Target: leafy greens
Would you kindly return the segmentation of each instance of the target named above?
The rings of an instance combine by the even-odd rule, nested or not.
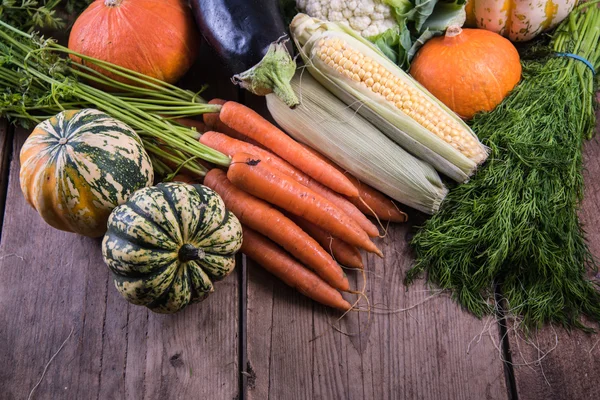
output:
[[[402,68],[407,70],[413,57],[421,46],[432,37],[443,34],[450,25],[463,25],[466,17],[465,10],[466,0],[380,0],[391,7],[398,24],[395,28],[390,29],[379,35],[368,38],[380,48],[385,55],[396,63]]]

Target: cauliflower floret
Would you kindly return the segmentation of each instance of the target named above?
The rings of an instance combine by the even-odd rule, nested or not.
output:
[[[349,1],[337,0],[296,0],[297,9],[313,17],[330,21],[341,22],[355,30],[365,37],[375,36],[397,25],[392,15],[390,7],[378,0],[353,0]]]

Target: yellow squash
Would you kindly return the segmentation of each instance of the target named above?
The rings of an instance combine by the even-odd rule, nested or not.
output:
[[[27,139],[20,153],[20,180],[21,188],[27,202],[33,206],[47,223],[57,229],[73,232],[92,237],[102,236],[106,231],[108,216],[115,207],[125,202],[134,191],[153,184],[153,171],[151,163],[138,135],[127,125],[97,110],[85,109],[78,111],[64,111],[38,125]]]
[[[508,38],[512,41],[529,41],[539,34],[556,26],[566,17],[579,0],[468,0],[466,7],[467,20],[465,26],[486,29],[500,34]]]

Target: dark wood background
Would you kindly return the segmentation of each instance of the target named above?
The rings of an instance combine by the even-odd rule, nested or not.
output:
[[[216,285],[216,292],[205,301],[173,316],[158,315],[124,301],[114,288],[100,253],[100,241],[54,230],[45,224],[33,209],[25,203],[19,185],[19,151],[29,132],[0,123],[0,215],[3,219],[0,241],[0,374],[0,399],[26,399],[40,380],[31,398],[40,399],[289,399],[600,399],[600,360],[600,336],[548,326],[527,339],[493,317],[480,320],[461,310],[446,294],[421,282],[407,288],[401,282],[412,261],[407,239],[412,225],[391,225],[387,237],[377,241],[386,258],[366,257],[367,294],[372,304],[382,309],[377,313],[351,313],[340,321],[339,314],[308,300],[241,256],[235,273]],[[581,214],[594,255],[600,256],[600,145],[595,138],[585,146],[586,174],[586,195]],[[266,114],[264,100],[238,91],[215,66],[214,56],[205,48],[196,66],[183,82],[186,87],[197,88],[201,82],[211,82],[205,98],[219,97],[241,101]],[[355,288],[363,285],[362,277],[351,274]]]

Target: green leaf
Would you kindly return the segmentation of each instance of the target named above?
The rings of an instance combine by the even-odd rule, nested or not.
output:
[[[389,29],[381,34],[373,37],[367,38],[372,42],[390,59],[401,67],[408,67],[409,63],[409,52],[412,47],[413,41],[405,22],[403,21],[395,28]]]
[[[412,16],[414,7],[414,4],[409,0],[383,0],[382,2],[390,6],[394,12],[394,15],[399,24]]]
[[[397,28],[391,29],[379,35],[369,38],[381,50],[392,60],[405,70],[409,68],[410,62],[418,50],[426,41],[435,36],[443,34],[448,27],[452,25],[462,26],[466,18],[466,14],[464,10],[467,0],[413,0],[381,0],[392,8],[394,16],[398,24]]]
[[[466,0],[457,0],[453,1],[439,1],[432,12],[423,24],[420,31],[423,32],[426,30],[444,32],[449,26],[456,25],[462,26],[465,22],[466,18],[466,14],[465,10]]]

